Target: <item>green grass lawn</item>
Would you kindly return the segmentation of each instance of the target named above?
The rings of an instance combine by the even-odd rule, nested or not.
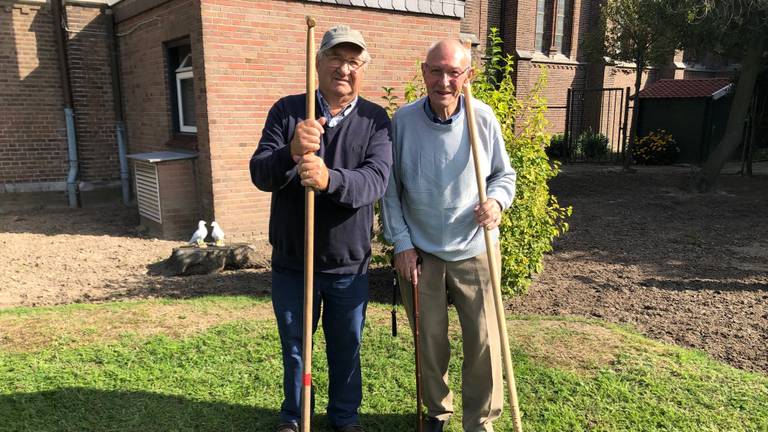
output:
[[[281,399],[282,372],[278,338],[268,298],[213,297],[180,301],[155,301],[0,310],[0,431],[242,431],[269,432],[274,428]],[[509,324],[525,431],[768,431],[768,376],[745,372],[712,360],[704,354],[651,341],[627,329],[590,320],[516,317]],[[388,306],[370,305],[363,352],[364,399],[361,416],[367,431],[413,431],[415,422],[412,344],[401,309],[399,337],[391,337]],[[325,407],[327,378],[322,331],[315,338],[314,380],[318,387],[315,432],[326,431]],[[453,333],[452,389],[460,390],[461,346],[457,328]],[[457,413],[447,430],[460,431],[460,396],[456,395]],[[512,431],[507,407],[495,430]]]

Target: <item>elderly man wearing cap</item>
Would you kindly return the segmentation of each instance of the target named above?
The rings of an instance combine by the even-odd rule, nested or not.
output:
[[[283,97],[270,110],[257,148],[250,161],[251,179],[258,188],[272,193],[269,238],[272,245],[272,299],[282,346],[284,400],[281,406],[279,432],[297,431],[300,418],[304,264],[303,243],[304,187],[309,186],[316,190],[314,305],[313,330],[322,316],[329,370],[328,419],[334,431],[349,432],[363,431],[357,418],[362,396],[360,356],[361,339],[368,298],[367,268],[370,260],[373,204],[385,191],[392,159],[391,124],[384,109],[358,95],[370,57],[361,33],[340,24],[324,33],[317,57],[319,87],[316,94],[318,119],[306,119],[306,94]]]

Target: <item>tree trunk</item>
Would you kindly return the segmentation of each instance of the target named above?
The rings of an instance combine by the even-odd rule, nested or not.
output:
[[[644,69],[644,63],[641,59],[636,62],[636,69],[635,84],[634,88],[635,92],[633,100],[634,102],[632,113],[631,124],[629,134],[629,141],[624,160],[623,166],[624,170],[629,170],[633,156],[633,154],[635,147],[639,116],[639,96],[642,80],[642,76]]]
[[[744,127],[744,123],[749,107],[756,81],[760,71],[765,42],[765,38],[761,38],[753,44],[749,44],[743,57],[741,72],[737,82],[734,96],[728,118],[725,132],[719,144],[713,149],[703,167],[696,177],[694,187],[700,192],[708,192],[714,189],[718,177],[724,165],[741,143]]]

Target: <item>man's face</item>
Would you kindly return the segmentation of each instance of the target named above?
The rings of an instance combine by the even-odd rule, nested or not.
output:
[[[354,44],[342,43],[328,50],[326,55],[319,57],[318,64],[319,87],[323,94],[340,98],[352,98],[357,95],[361,86],[364,70],[364,63],[361,57],[362,49]]]
[[[422,73],[431,105],[436,109],[455,109],[464,85],[471,76],[470,61],[465,55],[460,45],[445,44],[437,47],[430,52],[426,60],[422,65]]]

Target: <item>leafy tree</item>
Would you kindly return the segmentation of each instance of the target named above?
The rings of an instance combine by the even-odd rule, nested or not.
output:
[[[702,192],[712,190],[723,166],[734,153],[742,140],[744,125],[759,75],[767,66],[764,53],[768,46],[768,0],[686,0],[681,2],[688,16],[689,25],[684,38],[686,46],[706,49],[736,60],[740,63],[741,67],[725,131],[720,143],[714,148],[695,180],[695,187]]]
[[[669,63],[680,44],[680,28],[685,26],[687,14],[675,5],[675,0],[607,0],[602,6],[598,31],[590,33],[584,44],[588,55],[594,59],[608,58],[615,61],[632,62],[636,67],[634,90],[634,106],[637,107],[643,72],[648,66],[665,66]],[[630,140],[623,166],[628,169],[635,142],[635,136],[637,128],[638,110],[634,109],[632,113]]]

